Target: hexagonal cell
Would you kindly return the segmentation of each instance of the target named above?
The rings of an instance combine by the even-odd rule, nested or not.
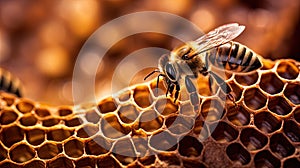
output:
[[[133,145],[129,139],[124,139],[117,141],[114,146],[112,150],[113,154],[119,162],[120,162],[124,165],[127,165],[133,162],[137,159],[137,156],[134,150],[134,149]]]
[[[50,130],[47,134],[47,139],[50,140],[57,141],[59,142],[64,140],[68,138],[72,135],[73,135],[73,131],[68,130],[61,128],[62,129],[58,129]]]
[[[191,157],[195,157],[200,156],[203,148],[203,145],[194,137],[190,136],[186,136],[182,138],[179,143],[179,150],[178,150],[180,155],[182,156]]]
[[[42,159],[50,159],[56,156],[60,153],[62,152],[62,148],[60,144],[51,143],[47,142],[37,149],[37,153],[39,158]]]
[[[83,155],[84,153],[84,146],[82,142],[76,139],[74,139],[67,141],[64,145],[64,150],[66,154],[70,157],[77,158]]]
[[[292,109],[292,108],[288,103],[283,97],[275,96],[277,97],[273,97],[269,99],[268,107],[270,111],[277,114],[278,115],[286,115],[290,113]]]
[[[167,164],[169,168],[170,167],[179,167],[181,162],[180,161],[178,157],[177,158],[176,154],[170,153],[172,154],[166,153],[161,153],[157,155],[160,161],[164,162],[166,166]]]
[[[149,107],[153,102],[153,100],[148,87],[147,85],[142,86],[142,85],[139,86],[134,89],[134,92],[133,97],[135,102],[139,107],[144,108]]]
[[[26,136],[27,142],[33,145],[38,145],[42,143],[43,141],[44,143],[45,137],[45,131],[37,128],[36,129],[26,130]]]
[[[300,142],[300,128],[294,121],[290,120],[284,122],[283,130],[285,134],[291,141],[296,142]]]
[[[85,146],[85,150],[87,154],[92,155],[98,156],[99,155],[108,153],[111,148],[112,144],[105,138],[101,136],[97,136],[92,139],[88,141],[86,141]]]
[[[293,112],[295,120],[300,124],[300,106],[299,108],[295,108]]]
[[[86,120],[89,122],[96,124],[100,121],[100,116],[96,110],[94,109],[86,111],[85,116]]]
[[[23,126],[34,126],[37,122],[38,121],[36,117],[32,114],[25,114],[25,115],[21,117],[20,122]]]
[[[168,130],[174,134],[180,134],[187,133],[193,128],[194,124],[194,119],[191,117],[176,116],[172,116],[167,118],[165,123],[167,128],[170,129]]]
[[[278,75],[283,78],[288,79],[296,79],[298,77],[299,71],[298,67],[293,63],[291,62],[282,61],[278,66],[276,72],[277,70]]]
[[[15,101],[15,97],[11,95],[2,95],[5,96],[1,99],[5,101],[7,106],[9,106],[13,105]]]
[[[7,127],[2,129],[0,133],[0,137],[1,141],[6,147],[10,147],[14,144],[24,139],[24,133],[23,129],[22,129],[18,126],[10,126],[12,127]]]
[[[89,124],[87,125],[85,125],[77,131],[77,136],[81,138],[87,138],[95,134],[99,131],[99,127],[97,125]]]
[[[285,168],[299,168],[300,166],[300,161],[298,157],[298,159],[296,158],[292,158],[285,160],[283,166]]]
[[[245,149],[244,149],[242,145],[238,143],[231,143],[226,149],[226,153],[228,157],[229,157],[231,161],[235,162],[236,165],[244,165],[248,164],[251,160],[251,157],[249,152]]]
[[[100,102],[99,102],[98,106],[98,110],[103,114],[115,111],[117,108],[117,104],[113,98],[111,97],[109,97],[104,99]]]
[[[255,155],[254,160],[255,167],[264,168],[264,167],[271,168],[275,168],[280,167],[281,164],[279,159],[278,159],[274,156],[267,150],[264,150],[259,152]]]
[[[167,115],[176,113],[178,110],[178,105],[174,104],[174,102],[169,99],[165,98],[161,98],[163,99],[158,99],[155,105],[155,110],[161,114],[165,116]]]
[[[241,126],[248,125],[250,121],[250,112],[247,111],[244,107],[240,106],[236,107],[237,106],[233,106],[228,109],[226,117],[227,117],[230,122],[237,126]]]
[[[207,122],[212,122],[217,121],[223,117],[225,111],[224,107],[225,108],[219,100],[213,99],[209,99],[204,101],[201,107],[201,114]]]
[[[45,162],[44,162],[40,160],[35,160],[31,161],[23,166],[25,167],[23,168],[45,168],[46,165]]]
[[[253,128],[246,128],[241,131],[240,139],[242,143],[247,149],[251,151],[260,149],[264,147],[268,142],[268,138],[266,136],[255,129]]]
[[[40,117],[45,117],[50,115],[50,113],[47,109],[43,108],[39,108],[35,109],[35,114],[36,114]]]
[[[65,125],[69,127],[75,127],[81,125],[83,122],[81,118],[75,117],[67,120],[65,120]]]
[[[295,151],[295,147],[287,140],[285,136],[280,133],[278,134],[273,134],[270,140],[270,147],[273,153],[274,153],[281,158],[283,158],[292,155]]]
[[[107,114],[102,118],[101,118],[100,122],[100,126],[104,136],[115,139],[127,135],[131,130],[131,128],[127,126],[124,126],[119,122],[117,117],[113,114]]]
[[[47,164],[47,168],[62,168],[60,167],[67,168],[74,168],[73,163],[74,162],[70,159],[66,157],[62,156],[61,157],[55,158],[55,159],[48,162]]]
[[[115,168],[121,168],[120,164],[111,156],[107,155],[103,157],[101,157],[98,159],[97,160],[97,167],[100,168],[110,168],[108,167]]]
[[[149,155],[151,156],[148,155],[146,156],[141,158],[141,157],[138,158],[139,162],[145,166],[150,165],[154,163],[155,163],[156,160],[155,155]]]
[[[161,132],[160,132],[153,134],[150,138],[150,146],[154,148],[155,149],[163,151],[175,151],[173,150],[177,149],[177,139],[169,133],[165,131]]]
[[[129,90],[125,91],[123,91],[119,96],[118,94],[118,99],[122,102],[124,102],[130,99],[131,95],[131,91]]]
[[[9,151],[9,153],[11,160],[16,162],[18,163],[22,163],[30,160],[35,157],[35,150],[31,147],[25,144],[20,144],[16,146]]]
[[[261,80],[259,84],[260,88],[265,91],[269,93],[270,94],[276,94],[282,91],[283,89],[284,83],[273,73],[267,73],[262,75]]]
[[[33,103],[25,100],[21,100],[23,101],[18,102],[16,106],[17,110],[21,112],[22,113],[26,113],[31,111],[31,109],[32,111],[34,107]]]
[[[247,89],[244,94],[244,101],[248,108],[249,107],[250,109],[257,110],[265,106],[267,101],[267,97],[257,88],[249,88],[251,89]]]
[[[267,110],[266,112],[262,112],[254,115],[254,123],[257,128],[266,133],[271,133],[281,128],[281,124],[282,124],[281,120],[279,120],[270,113]]]
[[[7,125],[16,121],[18,117],[18,114],[11,110],[3,110],[1,111],[0,112],[0,124],[3,125]]]
[[[236,130],[231,126],[225,122],[221,121],[221,122],[210,125],[210,131],[212,132],[211,135],[215,140],[222,143],[229,142],[230,142],[236,139],[238,135],[238,131]]]
[[[60,108],[58,111],[59,116],[65,116],[69,115],[73,113],[71,109],[67,108]]]
[[[55,125],[59,124],[60,120],[61,119],[54,118],[50,118],[42,121],[42,125],[46,127],[51,127]]]
[[[295,83],[295,84],[293,83],[289,83],[286,87],[284,91],[284,95],[293,103],[297,105],[300,104],[300,84]]]
[[[139,119],[139,127],[143,129],[148,132],[156,131],[157,130],[162,127],[164,119],[160,116],[158,115],[156,111],[152,110],[150,110],[142,113]]]
[[[8,151],[3,147],[1,143],[0,144],[0,162],[4,160],[8,157]]]
[[[95,168],[96,163],[94,158],[87,157],[83,157],[79,159],[80,160],[75,161],[75,167],[82,168]]]
[[[253,73],[245,75],[244,74],[242,75],[237,75],[236,73],[235,77],[235,80],[240,84],[246,86],[250,86],[254,84],[258,81],[258,73],[256,72],[254,73]]]
[[[139,115],[139,112],[135,106],[131,104],[129,104],[127,105],[123,106],[118,110],[118,114],[119,116],[122,121],[122,122],[127,123],[131,123],[135,121]]]

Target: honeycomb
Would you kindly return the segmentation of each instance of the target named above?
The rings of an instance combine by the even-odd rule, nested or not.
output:
[[[172,98],[165,96],[165,87],[161,82],[156,90],[156,81],[151,81],[129,87],[109,97],[103,99],[94,106],[66,106],[52,107],[23,98],[19,98],[7,93],[1,92],[0,133],[0,168],[30,167],[41,168],[47,167],[51,168],[74,167],[82,168],[107,167],[244,167],[300,167],[300,83],[299,62],[287,59],[278,61],[263,60],[263,68],[247,75],[227,74],[227,81],[231,86],[236,96],[236,105],[229,101],[223,102],[221,92],[210,93],[207,79],[199,79],[199,111],[195,111],[183,92],[179,100],[175,104]]]

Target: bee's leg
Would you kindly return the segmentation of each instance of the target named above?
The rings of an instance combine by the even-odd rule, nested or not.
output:
[[[175,98],[174,100],[174,104],[175,103],[179,96],[180,86],[178,83],[178,82],[174,85],[176,86],[176,90],[174,98]]]
[[[161,76],[165,77],[165,75],[164,74],[160,74],[157,76],[156,87],[156,94],[158,94],[158,90],[159,80],[160,75]]]
[[[190,76],[186,76],[185,79],[185,85],[189,94],[190,94],[190,99],[191,103],[194,107],[194,110],[197,111],[198,111],[199,105],[199,99],[197,91],[195,86],[192,81]]]

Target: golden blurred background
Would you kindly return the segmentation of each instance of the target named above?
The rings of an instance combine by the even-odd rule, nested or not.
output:
[[[292,58],[300,61],[300,51],[299,47],[300,31],[300,0],[213,0],[209,1],[203,0],[155,0],[151,1],[141,0],[137,1],[129,0],[105,0],[101,1],[91,0],[55,0],[51,1],[33,0],[24,1],[12,0],[0,0],[0,65],[20,78],[24,86],[24,96],[40,102],[54,105],[65,104],[72,104],[72,75],[76,58],[82,46],[90,35],[99,27],[117,17],[134,12],[151,10],[169,12],[183,17],[193,22],[205,32],[223,24],[235,22],[246,26],[246,30],[236,40],[246,45],[264,57],[272,59],[287,58]],[[146,47],[161,47],[171,50],[174,46],[174,39],[168,36],[154,33],[147,33],[134,35],[120,41],[111,48],[104,58],[105,63],[99,67],[96,83],[103,91],[109,83],[112,77],[112,68],[127,55],[136,50]]]

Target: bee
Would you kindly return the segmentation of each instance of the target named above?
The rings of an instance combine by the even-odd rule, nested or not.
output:
[[[261,68],[262,64],[257,54],[246,46],[232,40],[239,36],[244,31],[245,27],[236,23],[231,23],[219,27],[198,38],[197,40],[188,42],[181,46],[173,50],[168,54],[161,56],[159,60],[158,69],[153,71],[144,78],[146,79],[156,72],[160,73],[157,77],[157,85],[161,76],[164,77],[167,88],[166,96],[168,93],[172,94],[175,88],[174,103],[178,99],[180,88],[184,83],[190,98],[190,100],[195,110],[198,110],[199,100],[200,102],[196,88],[192,81],[192,80],[197,78],[199,74],[205,75],[210,75],[216,82],[216,83],[227,96],[233,101],[235,101],[235,97],[231,95],[232,89],[219,75],[211,70],[212,65],[217,68],[236,73],[246,73]]]
[[[19,97],[22,97],[22,89],[20,80],[12,75],[11,73],[1,68],[0,69],[0,90],[14,94]]]

